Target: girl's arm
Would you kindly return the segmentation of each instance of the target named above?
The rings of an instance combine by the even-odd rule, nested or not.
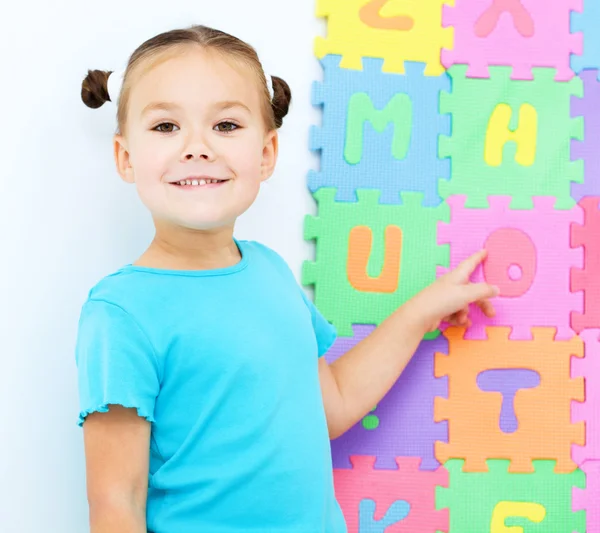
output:
[[[489,299],[497,295],[498,289],[486,283],[469,283],[469,277],[486,256],[486,251],[481,251],[468,258],[455,269],[437,280],[398,309],[384,321],[368,336],[329,366],[322,356],[319,363],[319,375],[330,438],[335,440],[371,411],[394,384],[414,354],[425,334],[436,329],[442,320],[454,325],[469,326],[468,307],[470,303],[477,303],[487,317],[493,316],[494,310]]]
[[[137,415],[136,409],[129,409],[116,405],[110,405],[107,413],[96,412],[89,415],[83,425],[86,466],[87,490],[90,518],[90,533],[146,533],[146,505],[149,464],[150,423]]]
[[[370,412],[395,383],[416,350],[426,330],[415,320],[407,306],[402,306],[367,337],[330,365],[326,361],[323,356],[319,361],[319,376],[329,432],[330,440],[339,437]]]

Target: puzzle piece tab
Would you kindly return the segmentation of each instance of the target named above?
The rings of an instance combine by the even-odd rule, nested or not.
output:
[[[556,196],[555,209],[571,209],[575,203],[570,194],[571,182],[583,183],[583,161],[570,161],[570,139],[583,139],[583,119],[570,117],[571,95],[583,96],[582,80],[576,77],[567,82],[555,82],[553,69],[533,69],[533,81],[510,80],[510,67],[490,67],[490,79],[466,79],[466,65],[456,65],[449,70],[453,88],[452,93],[441,92],[440,112],[452,114],[452,137],[440,137],[439,156],[451,158],[451,177],[449,181],[439,181],[439,192],[443,199],[458,193],[467,195],[466,207],[486,208],[488,196],[512,196],[511,209],[532,209],[534,196]]]
[[[581,378],[585,380],[585,399],[584,403],[572,402],[572,422],[585,422],[586,433],[584,446],[574,445],[572,452],[573,459],[579,466],[588,460],[600,460],[600,328],[581,331],[580,336],[584,342],[586,356],[582,359],[573,358],[571,372],[572,378]]]
[[[402,0],[317,0],[317,17],[328,17],[327,37],[317,37],[315,41],[315,54],[319,59],[329,54],[341,55],[343,58],[340,67],[358,70],[362,68],[361,57],[384,58],[383,72],[404,73],[404,61],[410,61],[426,63],[425,75],[437,76],[445,71],[440,62],[440,52],[442,48],[451,46],[452,38],[452,30],[441,26],[442,5],[453,0],[429,0],[421,2],[408,2]]]
[[[393,506],[399,502],[407,502],[410,511],[402,519],[389,524],[384,533],[432,533],[448,531],[448,518],[447,511],[435,511],[435,495],[436,487],[447,487],[447,473],[442,467],[435,471],[426,471],[419,468],[419,458],[396,458],[396,468],[392,470],[377,470],[373,468],[376,457],[368,456],[354,456],[350,458],[353,468],[349,469],[334,469],[334,481],[336,497],[345,516],[349,533],[362,533],[367,530],[359,529],[358,518],[362,502],[370,500],[375,502],[375,510],[370,523],[384,521],[393,511]],[[371,511],[373,505],[368,505]]]
[[[402,304],[435,280],[438,266],[448,266],[448,248],[437,244],[436,239],[437,225],[440,220],[448,220],[448,207],[444,204],[430,208],[422,206],[423,195],[416,193],[401,193],[402,205],[384,205],[379,203],[379,192],[375,190],[357,190],[358,202],[335,202],[335,188],[321,188],[314,194],[319,206],[317,217],[306,216],[305,239],[316,239],[316,261],[306,261],[303,266],[301,282],[305,285],[315,284],[315,304],[329,321],[336,327],[340,336],[352,336],[352,324],[378,325]],[[436,337],[435,332],[426,338]]]
[[[554,461],[534,460],[532,473],[509,474],[508,460],[488,460],[485,473],[464,472],[462,459],[451,459],[444,466],[449,472],[449,484],[447,488],[441,487],[436,488],[436,509],[449,509],[449,533],[502,533],[512,531],[520,531],[544,533],[586,533],[586,511],[573,511],[572,503],[576,491],[585,487],[585,473],[577,469],[568,474],[556,474]]]
[[[572,268],[571,273],[571,292],[582,291],[584,296],[584,312],[573,311],[571,318],[571,324],[574,331],[579,332],[586,328],[600,328],[600,212],[599,208],[600,202],[600,197],[585,197],[579,203],[584,212],[584,225],[573,224],[571,228],[571,247],[584,247],[584,269]]]
[[[454,27],[454,48],[441,51],[442,63],[447,69],[456,64],[468,64],[467,77],[484,78],[488,76],[488,66],[509,66],[513,68],[512,78],[523,80],[532,79],[532,70],[535,66],[556,69],[556,80],[570,80],[574,74],[570,67],[571,54],[579,54],[582,50],[582,34],[571,34],[569,28],[569,15],[572,10],[581,10],[581,0],[486,0],[455,0],[455,7],[443,6],[443,25]]]
[[[556,473],[572,472],[577,466],[570,457],[572,444],[584,444],[585,430],[583,422],[571,424],[571,402],[584,400],[584,383],[582,378],[570,379],[571,357],[583,357],[583,343],[577,335],[569,340],[556,340],[554,328],[532,328],[533,340],[521,341],[509,339],[510,328],[493,327],[487,328],[487,340],[468,340],[464,338],[464,328],[451,327],[444,332],[449,341],[449,356],[438,352],[435,359],[435,377],[447,375],[449,380],[448,399],[435,398],[435,421],[448,420],[448,443],[436,442],[436,456],[443,465],[449,459],[464,459],[465,471],[485,471],[487,459],[510,459],[509,472],[531,472],[533,459],[556,459]],[[479,374],[490,370],[503,370],[502,387],[496,392],[490,392],[490,387],[482,384]],[[509,409],[517,421],[517,429],[507,432],[501,428],[501,415]],[[539,376],[540,384],[521,382],[523,375],[505,370],[533,370]]]
[[[586,533],[600,533],[600,461],[587,461],[579,468],[586,474],[586,481],[585,490],[578,488],[574,488],[573,493],[573,511],[585,512],[587,525]]]
[[[334,468],[350,468],[350,456],[375,456],[376,460],[374,465],[376,469],[396,469],[396,456],[416,456],[422,458],[421,468],[427,470],[436,470],[440,465],[434,454],[434,441],[448,441],[447,422],[434,422],[433,415],[434,398],[438,396],[447,397],[447,378],[435,378],[433,369],[434,353],[439,352],[447,353],[447,340],[441,336],[436,339],[422,341],[416,352],[393,387],[380,402],[370,416],[376,416],[378,421],[377,429],[369,429],[359,422],[345,433],[331,442],[333,464]],[[352,337],[339,337],[325,356],[330,364],[336,360],[373,331],[374,326],[356,326],[353,327],[356,334]]]
[[[366,58],[363,62],[364,71],[357,71],[339,68],[340,56],[329,55],[321,60],[324,71],[324,82],[313,84],[313,105],[323,105],[322,126],[311,128],[310,149],[320,151],[320,172],[309,172],[308,185],[312,193],[322,187],[337,187],[336,201],[356,201],[356,188],[373,188],[381,191],[380,202],[385,203],[399,203],[401,190],[424,193],[424,206],[435,206],[441,202],[438,192],[438,180],[450,178],[449,159],[438,159],[438,135],[449,133],[450,119],[437,113],[440,90],[449,88],[449,79],[446,74],[436,77],[424,77],[422,64],[406,63],[406,75],[381,73],[383,60]]]
[[[511,197],[490,197],[488,209],[471,209],[465,207],[465,195],[448,197],[447,202],[450,206],[450,224],[440,223],[438,230],[438,243],[450,245],[450,268],[453,269],[476,250],[486,248],[489,254],[483,266],[478,267],[470,279],[475,282],[485,281],[499,287],[500,295],[493,300],[496,314],[493,318],[485,317],[477,305],[472,308],[472,326],[468,329],[466,338],[485,338],[485,326],[512,326],[511,339],[530,339],[531,327],[541,326],[556,327],[558,331],[557,338],[570,338],[573,334],[570,326],[572,310],[583,311],[583,294],[570,292],[570,268],[583,265],[582,248],[570,248],[570,223],[583,224],[583,210],[577,205],[569,210],[554,210],[554,198],[533,197],[534,209],[530,211],[509,209]],[[440,268],[440,274],[447,270]]]
[[[571,106],[572,117],[582,117],[584,122],[584,133],[583,140],[572,140],[571,151],[572,160],[582,159],[584,167],[584,183],[572,183],[571,188],[573,198],[577,201],[586,196],[600,196],[600,150],[598,142],[600,138],[600,84],[598,70],[585,70],[578,75],[583,81],[583,98],[572,97]],[[600,12],[597,20],[600,24]],[[596,3],[600,7],[600,2]]]
[[[580,39],[583,35],[583,48],[579,55],[572,55],[571,60],[571,65],[575,73],[579,73],[584,69],[588,68],[595,69],[600,69],[600,33],[598,30],[598,24],[600,20],[600,3],[596,0],[583,0],[583,11],[579,9],[574,10],[571,14],[571,30],[574,34],[577,32],[583,32],[577,34]],[[580,4],[582,0],[577,0]]]

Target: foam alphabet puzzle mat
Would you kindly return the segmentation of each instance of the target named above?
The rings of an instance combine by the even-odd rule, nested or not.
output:
[[[304,238],[314,243],[314,256],[303,263],[302,283],[314,290],[314,302],[340,335],[326,357],[329,362],[341,358],[410,297],[480,248],[487,248],[488,258],[471,279],[499,286],[495,317],[488,319],[474,306],[470,328],[442,327],[423,339],[410,363],[386,396],[355,426],[331,443],[336,495],[351,533],[600,533],[600,0],[315,0],[317,16],[327,20],[326,37],[315,37],[314,55],[322,68],[322,80],[313,82],[312,101],[322,119],[309,131],[309,148],[320,156],[320,164],[305,177],[318,212],[305,218]]]

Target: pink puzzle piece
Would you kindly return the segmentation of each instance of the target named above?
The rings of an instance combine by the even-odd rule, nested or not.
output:
[[[407,502],[410,508],[405,518],[380,529],[386,533],[435,533],[439,531],[448,531],[448,509],[436,510],[435,502],[436,486],[448,487],[448,473],[442,466],[434,471],[420,470],[420,458],[396,458],[398,470],[374,470],[375,456],[350,456],[353,469],[334,469],[334,478],[336,497],[343,511],[348,527],[348,533],[359,533],[359,509],[363,500],[375,500],[374,521],[383,521],[395,503]]]
[[[574,331],[579,332],[586,328],[600,328],[600,201],[600,197],[585,197],[578,203],[583,208],[585,224],[573,224],[571,230],[571,246],[584,251],[584,262],[582,268],[573,268],[571,274],[571,290],[575,293],[579,291],[584,294],[584,312],[572,311],[571,323]]]
[[[557,340],[571,338],[573,333],[570,327],[570,311],[583,309],[583,297],[581,293],[574,294],[570,290],[569,276],[571,267],[583,265],[583,256],[581,248],[570,248],[570,224],[583,221],[583,212],[579,206],[566,210],[554,210],[555,198],[535,197],[533,210],[509,210],[510,197],[489,197],[489,209],[464,208],[466,196],[458,195],[446,199],[451,209],[450,224],[440,223],[438,227],[438,244],[448,243],[450,247],[450,268],[454,268],[463,260],[481,248],[488,249],[488,256],[483,266],[478,268],[470,279],[475,282],[484,280],[500,287],[500,295],[493,300],[497,315],[492,318],[485,317],[478,307],[473,306],[471,314],[472,326],[466,331],[465,339],[486,339],[485,326],[512,326],[511,339],[531,339],[531,327],[557,327]],[[447,269],[439,268],[439,274],[444,273]]]
[[[579,466],[587,460],[600,460],[600,329],[584,330],[580,335],[584,342],[585,347],[584,358],[573,357],[571,361],[571,377],[583,377],[585,381],[585,399],[584,403],[572,402],[572,423],[584,421],[586,429],[586,441],[585,446],[573,445],[572,454],[573,459]]]
[[[586,533],[600,533],[600,461],[586,461],[580,468],[586,473],[586,489],[573,488],[573,511],[586,510]]]
[[[488,77],[487,67],[493,65],[513,66],[512,79],[532,79],[531,67],[545,67],[557,69],[555,80],[564,81],[572,78],[574,74],[570,66],[570,54],[581,54],[583,49],[582,34],[572,34],[570,30],[570,12],[583,10],[582,0],[455,0],[455,7],[443,5],[443,26],[454,26],[454,42],[452,50],[442,50],[442,65],[447,68],[454,64],[469,64],[468,77]]]

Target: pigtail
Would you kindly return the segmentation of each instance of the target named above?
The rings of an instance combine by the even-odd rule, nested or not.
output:
[[[111,101],[108,90],[108,80],[112,71],[88,70],[88,74],[82,82],[81,95],[82,100],[86,106],[95,109],[100,107],[107,101]]]
[[[274,115],[276,128],[280,128],[283,122],[283,118],[287,115],[291,101],[291,90],[288,84],[282,79],[276,76],[271,76],[273,89],[273,97],[271,103]]]

